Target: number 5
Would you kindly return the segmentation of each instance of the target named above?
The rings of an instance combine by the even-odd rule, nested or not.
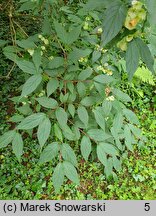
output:
[[[150,209],[150,203],[145,203],[144,209],[145,211],[149,211]]]

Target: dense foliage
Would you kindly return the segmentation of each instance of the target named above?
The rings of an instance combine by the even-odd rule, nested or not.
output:
[[[150,72],[154,72],[154,39],[155,23],[153,23],[154,14],[153,7],[154,1],[142,2],[141,1],[99,0],[95,1],[91,0],[82,2],[46,0],[29,1],[25,0],[15,4],[19,6],[14,13],[34,16],[33,22],[37,24],[39,31],[35,30],[35,35],[31,33],[28,35],[18,23],[14,21],[14,15],[10,8],[10,21],[12,25],[12,44],[6,40],[0,41],[5,57],[14,62],[13,68],[17,65],[26,82],[20,88],[22,92],[20,96],[15,96],[10,99],[15,104],[16,112],[9,120],[13,125],[12,129],[2,135],[0,139],[0,148],[4,148],[10,143],[12,143],[12,149],[20,163],[23,153],[23,141],[29,136],[38,140],[41,154],[38,163],[42,164],[53,160],[54,170],[52,180],[57,193],[64,181],[65,176],[70,180],[79,185],[79,177],[77,173],[78,166],[77,157],[81,154],[86,161],[91,160],[99,160],[104,167],[104,172],[108,180],[111,176],[116,179],[115,172],[120,170],[122,161],[128,150],[133,151],[133,145],[138,143],[140,147],[144,144],[145,138],[139,128],[139,121],[137,115],[131,110],[132,100],[126,92],[121,89],[122,85],[127,83],[127,76],[130,82],[137,69],[136,77],[141,77],[142,70],[147,76],[145,80],[154,85],[154,79]],[[19,27],[19,32],[15,31],[14,22]],[[13,69],[11,68],[7,78]]]

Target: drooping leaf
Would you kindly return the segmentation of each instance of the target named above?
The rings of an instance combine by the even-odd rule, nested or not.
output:
[[[99,51],[95,50],[92,55],[92,63],[95,63],[101,56],[101,51]]]
[[[65,160],[70,162],[75,166],[77,166],[77,161],[76,156],[72,148],[67,144],[63,143],[61,147],[61,150],[62,156],[64,159]]]
[[[26,73],[31,74],[36,74],[37,71],[33,63],[29,61],[25,60],[16,60],[16,63],[21,70]]]
[[[106,152],[104,150],[103,145],[99,145],[98,143],[97,148],[97,156],[100,162],[104,165],[108,164],[107,163],[107,159]]]
[[[96,122],[105,132],[105,119],[103,115],[102,114],[99,109],[95,109],[97,110],[93,110],[95,116]]]
[[[10,131],[9,131],[3,134],[0,138],[0,148],[4,148],[5,147],[10,143],[11,143],[13,139],[16,134],[17,133],[13,130],[12,130]]]
[[[106,9],[105,14],[105,16],[103,24],[103,29],[104,29],[103,33],[102,38],[103,45],[105,45],[113,39],[120,31],[122,27],[126,17],[126,14],[127,10],[124,3],[120,1],[113,1],[113,2],[108,5],[110,6]]]
[[[131,132],[128,126],[129,125],[125,125],[124,130],[125,144],[127,148],[131,151],[133,151],[132,141],[132,137]]]
[[[81,153],[85,160],[87,161],[89,156],[91,152],[91,142],[89,138],[90,137],[84,136],[83,135],[80,146],[81,148]]]
[[[137,38],[136,41],[140,54],[142,60],[147,66],[150,71],[154,73],[154,67],[153,69],[154,63],[154,58],[152,56],[149,48],[144,41],[139,38]]]
[[[97,141],[103,141],[108,139],[111,138],[111,135],[110,135],[106,133],[101,129],[90,129],[87,133],[89,136],[90,137],[94,140]]]
[[[29,116],[22,120],[22,122],[16,127],[19,129],[23,130],[27,130],[32,129],[39,125],[43,120],[45,118],[45,114],[43,113],[36,113],[34,114],[33,114]]]
[[[102,106],[105,116],[109,116],[110,113],[112,108],[112,102],[110,101],[104,100],[104,103],[103,101]]]
[[[132,100],[129,96],[129,95],[125,93],[120,90],[115,88],[115,89],[112,90],[113,94],[120,100],[126,102],[131,102]]]
[[[84,124],[86,128],[88,126],[88,122],[89,118],[88,113],[85,107],[80,105],[77,110],[79,118]]]
[[[36,99],[39,103],[40,105],[46,108],[53,109],[55,109],[58,105],[57,101],[54,99],[46,97],[39,97],[41,98],[36,98]]]
[[[36,71],[39,72],[39,70],[41,63],[41,52],[38,48],[36,51],[35,49],[33,56],[32,57],[34,64],[36,68]]]
[[[37,87],[38,87],[42,80],[42,76],[41,74],[37,74],[32,76],[26,81],[26,82],[23,87],[21,97],[22,97],[26,96],[30,94],[34,91],[35,91]]]
[[[51,123],[48,117],[46,117],[39,125],[37,132],[37,137],[41,148],[43,147],[49,137],[51,129]]]
[[[62,126],[63,124],[63,126],[67,124],[68,117],[67,114],[63,108],[59,107],[56,111],[55,113],[56,115],[57,121],[58,121],[60,126]]]
[[[57,138],[62,142],[63,141],[62,132],[58,125],[56,124],[54,124],[54,133]]]
[[[130,80],[131,80],[134,74],[138,67],[139,63],[140,55],[138,47],[135,39],[133,40],[132,41],[128,43],[128,48],[126,52],[126,69]]]
[[[65,161],[63,162],[64,172],[64,173],[67,177],[69,179],[74,182],[74,183],[79,184],[79,179],[76,169],[73,165],[74,164],[69,163],[71,162]]]
[[[138,118],[135,113],[128,109],[123,109],[123,113],[125,116],[129,121],[130,122],[134,124],[137,124],[138,126],[139,122]]]
[[[21,134],[17,133],[16,133],[12,142],[12,145],[13,151],[15,154],[18,160],[19,162],[21,158],[21,156],[23,153],[23,140]]]
[[[103,75],[99,75],[95,77],[94,76],[94,81],[104,84],[107,84],[113,82],[115,80],[112,76],[101,74]]]
[[[114,155],[118,155],[118,151],[116,147],[113,145],[109,143],[101,142],[100,142],[98,146],[100,146],[101,151],[103,148],[103,152],[105,152],[105,153],[113,156]]]
[[[64,168],[63,163],[60,162],[55,168],[54,171],[52,178],[54,187],[56,192],[58,193],[60,191],[61,185],[62,185],[64,181],[64,177],[65,173],[64,172]]]
[[[39,163],[40,164],[41,164],[51,161],[58,155],[59,149],[59,144],[56,142],[52,142],[54,143],[49,144],[43,151],[40,156]]]
[[[52,93],[54,93],[59,86],[59,81],[56,79],[52,79],[48,82],[47,87],[47,94],[48,98]]]
[[[75,106],[73,104],[69,104],[68,106],[68,110],[72,117],[74,117],[75,113]]]

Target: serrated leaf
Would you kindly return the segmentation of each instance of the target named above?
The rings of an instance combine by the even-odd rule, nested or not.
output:
[[[64,65],[64,58],[60,57],[54,57],[53,59],[49,61],[48,68],[53,69],[55,69],[60,67]]]
[[[52,93],[54,93],[59,86],[59,81],[56,79],[52,79],[48,82],[47,87],[47,94],[48,98]]]
[[[75,168],[70,162],[66,161],[63,162],[64,172],[67,178],[74,182],[74,183],[79,184],[79,178],[77,172]]]
[[[131,80],[134,74],[138,67],[139,63],[140,55],[138,47],[136,43],[136,40],[132,40],[132,41],[128,43],[128,47],[126,53],[126,69],[130,80]]]
[[[90,129],[87,133],[89,136],[90,137],[94,140],[97,141],[103,141],[108,139],[111,138],[111,135],[110,135],[106,133],[101,129]]]
[[[88,125],[88,122],[89,118],[88,113],[85,107],[80,105],[77,110],[78,115],[80,120],[84,123],[85,127],[89,126]]]
[[[99,51],[95,50],[92,55],[92,63],[95,63],[101,56],[101,51]]]
[[[115,96],[120,100],[126,102],[131,102],[132,100],[129,96],[129,95],[125,93],[118,89],[113,89],[112,91]]]
[[[105,45],[113,39],[120,31],[122,27],[126,17],[126,14],[127,10],[124,3],[120,1],[116,1],[111,3],[110,3],[108,8],[106,9],[105,14],[105,18],[103,24],[103,28],[104,30],[102,35],[102,39],[103,45]]]
[[[130,151],[133,151],[132,141],[132,137],[131,132],[128,126],[129,125],[125,125],[124,130],[125,144]]]
[[[51,123],[49,119],[49,118],[46,117],[39,125],[37,132],[37,137],[41,148],[43,147],[49,137],[51,130]]]
[[[37,50],[35,50],[32,57],[34,64],[36,68],[37,73],[38,72],[41,64],[41,52],[38,48]]]
[[[62,156],[64,159],[65,160],[70,162],[75,166],[77,166],[77,161],[76,156],[72,148],[67,144],[63,143],[61,147],[61,150]]]
[[[97,110],[93,110],[94,115],[96,120],[96,122],[105,132],[105,119],[99,109],[95,109]]]
[[[54,171],[52,178],[53,183],[55,190],[57,193],[59,192],[62,185],[64,181],[64,174],[65,176],[64,172],[64,168],[63,163],[60,162],[55,168]]]
[[[147,66],[150,71],[154,73],[155,72],[153,67],[154,65],[154,59],[151,54],[150,50],[146,43],[144,43],[144,41],[139,38],[137,38],[136,41],[140,54],[142,60]]]
[[[110,101],[104,100],[104,103],[103,101],[102,106],[105,116],[109,116],[110,113],[112,108],[112,102]]]
[[[80,146],[81,150],[81,153],[85,160],[87,161],[89,156],[91,152],[91,142],[89,138],[90,137],[84,136],[83,135]]]
[[[39,163],[40,164],[41,164],[51,161],[58,155],[59,149],[59,144],[56,142],[52,142],[54,143],[49,144],[43,151],[40,156]]]
[[[57,138],[62,142],[63,141],[62,132],[58,125],[56,124],[54,124],[54,133]]]
[[[113,156],[114,155],[118,155],[118,151],[117,148],[113,145],[109,143],[101,142],[100,141],[99,145],[102,150],[103,148],[103,150],[105,153]]]
[[[15,123],[20,122],[25,118],[21,115],[18,114],[16,114],[18,115],[15,115],[10,118],[9,117],[9,122],[17,122]]]
[[[24,97],[30,94],[35,91],[37,87],[38,87],[42,80],[42,75],[40,74],[36,74],[38,75],[34,75],[29,78],[23,86],[22,91],[21,97]]]
[[[33,63],[29,61],[25,60],[16,60],[16,63],[21,70],[26,73],[31,74],[36,74],[37,71]]]
[[[0,148],[4,148],[5,147],[10,143],[11,143],[16,133],[14,130],[10,130],[12,131],[9,131],[3,134],[0,138]]]
[[[51,98],[45,97],[39,97],[41,98],[36,98],[37,102],[38,101],[40,105],[46,108],[53,109],[55,109],[58,105],[57,101]]]
[[[17,40],[16,39],[16,43],[19,44],[17,45],[25,49],[30,49],[35,48],[35,43],[29,39],[25,39],[27,40],[19,40],[21,41]]]
[[[60,126],[62,126],[63,124],[63,126],[67,124],[68,117],[67,114],[63,108],[59,107],[56,111],[55,113],[56,115],[57,121],[58,121]]]
[[[130,122],[134,124],[135,124],[139,125],[139,121],[138,118],[135,113],[128,109],[123,109],[123,113],[125,116],[129,121]]]
[[[29,116],[22,120],[22,121],[17,127],[17,129],[26,130],[32,129],[39,125],[43,120],[45,118],[45,114],[43,113],[37,113],[33,114]]]
[[[90,77],[93,71],[92,72],[92,68],[88,68],[86,69],[81,71],[81,72],[78,77],[79,80],[85,80]]]
[[[22,136],[18,133],[16,133],[12,142],[12,145],[13,151],[16,156],[19,162],[21,160],[21,156],[23,153],[23,141]]]
[[[106,152],[104,150],[103,145],[97,145],[97,156],[100,162],[105,166],[107,163],[107,159]]]
[[[112,82],[116,80],[111,76],[102,74],[100,75],[99,75],[95,77],[94,76],[94,81],[104,84],[107,84]]]

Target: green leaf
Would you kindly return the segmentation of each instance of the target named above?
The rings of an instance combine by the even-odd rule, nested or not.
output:
[[[38,48],[36,51],[35,49],[33,56],[32,57],[34,64],[36,68],[37,73],[38,72],[41,64],[41,52]]]
[[[62,142],[63,141],[62,132],[58,125],[56,124],[54,124],[54,133],[57,138]]]
[[[123,115],[122,114],[118,112],[115,116],[113,123],[113,127],[116,132],[119,132],[121,129],[123,125]]]
[[[38,75],[34,75],[29,78],[24,85],[22,91],[21,97],[24,97],[30,94],[34,91],[35,91],[37,87],[38,87],[42,80],[42,75],[40,74],[36,74]]]
[[[124,102],[130,102],[133,100],[128,96],[129,95],[125,93],[120,90],[115,88],[115,89],[112,90],[113,94],[120,100]]]
[[[0,40],[0,47],[6,46],[5,45],[9,42],[5,40],[4,40]]]
[[[103,152],[105,152],[107,154],[114,156],[114,155],[118,155],[118,151],[116,147],[113,145],[109,143],[100,142],[99,145],[102,150],[103,148]]]
[[[89,49],[82,49],[74,48],[73,51],[70,52],[68,56],[68,59],[72,61],[73,62],[80,60],[80,58],[83,58],[89,55],[91,55],[89,54],[93,51],[92,50],[88,48]]]
[[[93,140],[98,141],[103,141],[108,139],[111,138],[111,135],[110,135],[106,133],[101,129],[91,129],[87,132],[90,138],[91,137]]]
[[[68,38],[67,42],[68,46],[69,45],[76,41],[79,37],[81,30],[81,26],[77,26],[79,27],[73,27],[72,30],[68,33],[68,37],[67,40]]]
[[[12,145],[13,151],[15,154],[19,162],[21,160],[21,156],[23,153],[23,141],[22,136],[18,133],[16,133],[12,142]]]
[[[135,137],[140,138],[141,138],[141,130],[133,125],[132,124],[128,124],[128,125],[130,129],[134,135]]]
[[[10,143],[11,143],[13,139],[16,134],[17,133],[13,130],[12,130],[10,131],[9,131],[3,134],[0,138],[0,148],[4,148],[5,147]]]
[[[96,122],[105,132],[105,119],[100,111],[100,109],[95,109],[97,110],[93,110],[94,115],[96,120]]]
[[[36,98],[37,102],[38,101],[40,105],[46,108],[53,109],[55,109],[58,105],[57,101],[51,98],[45,97],[39,97],[41,98]]]
[[[93,71],[92,72],[92,68],[88,68],[86,69],[81,71],[81,72],[78,77],[79,80],[85,80],[90,77]]]
[[[79,184],[79,178],[77,172],[75,168],[70,162],[66,161],[63,162],[64,172],[67,178],[74,182],[74,183]]]
[[[100,75],[99,75],[95,77],[94,76],[94,81],[104,84],[107,84],[113,82],[115,79],[111,76],[102,74]]]
[[[85,96],[86,92],[86,88],[84,84],[85,83],[79,82],[77,84],[77,89],[79,95],[81,95],[79,96],[83,98]]]
[[[129,121],[130,122],[134,124],[139,125],[139,121],[137,115],[136,117],[135,113],[128,109],[123,109],[123,113],[125,116]]]
[[[95,50],[92,55],[92,63],[95,63],[101,56],[101,52],[96,50]]]
[[[102,106],[105,116],[109,116],[110,113],[112,108],[112,102],[110,101],[104,100],[104,103],[103,101]]]
[[[64,181],[64,168],[63,163],[60,162],[55,168],[54,171],[52,178],[53,183],[55,190],[57,193],[59,192],[62,185]]]
[[[43,120],[45,118],[45,114],[43,113],[37,113],[33,114],[27,117],[23,120],[22,121],[18,126],[17,129],[26,130],[32,129],[39,125]]]
[[[126,16],[127,10],[124,3],[120,1],[113,1],[113,2],[108,5],[110,6],[106,9],[105,14],[105,16],[103,24],[103,29],[104,29],[102,37],[103,45],[105,45],[113,39],[120,31],[124,23]]]
[[[17,115],[15,115],[10,118],[9,117],[9,122],[17,122],[15,123],[20,122],[24,119],[23,115],[15,114]]]
[[[64,65],[64,58],[60,57],[54,57],[53,59],[49,61],[48,68],[53,69],[55,69],[60,67]]]
[[[129,125],[125,125],[124,130],[125,144],[129,150],[133,152],[132,139],[131,131],[130,130],[128,126]]]
[[[81,153],[85,160],[87,161],[89,156],[91,152],[91,142],[89,138],[90,137],[84,136],[83,135],[80,146],[81,150]]]
[[[113,156],[112,160],[113,158],[113,165],[116,171],[120,171],[121,169],[121,161],[116,158],[118,157],[114,156]]]
[[[84,106],[88,107],[93,105],[96,104],[96,97],[92,96],[88,96],[84,98],[83,98],[80,103]]]
[[[67,144],[63,143],[61,147],[61,150],[62,156],[64,159],[65,160],[70,162],[75,166],[77,166],[77,161],[76,156],[72,148]]]
[[[142,60],[147,66],[150,71],[154,73],[155,72],[153,67],[154,65],[154,58],[152,56],[149,48],[144,41],[139,38],[137,38],[136,41],[140,54]]]
[[[62,126],[63,124],[63,126],[67,124],[68,117],[67,114],[63,108],[60,107],[56,110],[55,115],[56,113],[56,118],[60,126]]]
[[[88,122],[89,118],[88,113],[85,107],[80,105],[79,106],[77,110],[78,115],[80,120],[84,123],[85,127],[89,126],[88,125]]]
[[[39,125],[37,132],[37,137],[41,148],[43,147],[49,137],[51,130],[51,123],[49,119],[49,118],[46,117]]]
[[[100,162],[105,166],[107,164],[107,160],[106,153],[104,150],[103,145],[99,145],[98,143],[97,148],[97,156]]]
[[[33,63],[29,61],[23,60],[16,60],[16,63],[21,70],[26,73],[31,74],[36,74],[36,72],[37,72],[35,67]]]
[[[59,81],[56,79],[52,79],[48,82],[47,87],[47,94],[48,98],[52,93],[54,93],[59,86]]]
[[[139,63],[140,55],[139,50],[137,45],[136,40],[132,40],[132,41],[128,43],[128,48],[126,52],[126,67],[128,75],[129,75],[129,79],[131,80],[134,74],[138,67]]]
[[[74,117],[75,113],[75,106],[73,104],[69,104],[68,106],[68,110],[72,117]]]
[[[39,163],[40,164],[42,164],[53,160],[58,154],[60,148],[58,143],[56,142],[52,142],[54,143],[49,144],[43,151],[40,156]]]
[[[18,41],[20,40],[16,40],[16,42],[18,45],[19,46],[22,48],[27,49],[31,49],[35,48],[35,43],[28,38],[29,39],[23,40]]]

